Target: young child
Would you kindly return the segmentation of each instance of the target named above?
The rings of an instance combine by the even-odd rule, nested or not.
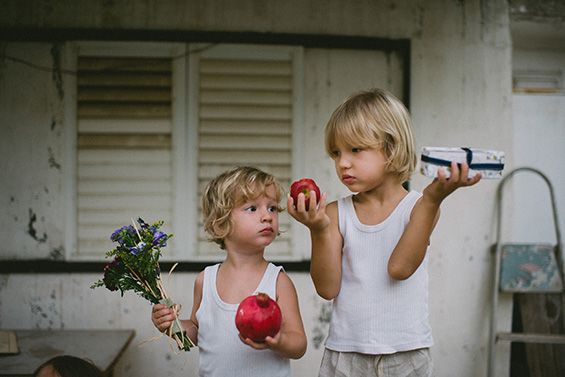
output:
[[[295,209],[292,197],[288,197],[288,211],[297,220],[309,228],[312,246],[311,275],[318,294],[328,300],[334,299],[328,337],[319,376],[432,376],[432,364],[428,349],[433,343],[428,318],[428,294],[427,249],[431,234],[438,220],[440,204],[451,193],[459,187],[475,185],[480,179],[480,174],[468,180],[468,166],[451,164],[451,177],[447,180],[444,170],[421,194],[415,191],[406,191],[402,185],[413,173],[417,161],[409,114],[401,102],[387,91],[377,89],[357,93],[351,96],[332,113],[325,130],[325,149],[333,160],[338,178],[353,194],[326,205],[326,197],[324,193],[317,207],[315,193],[310,194],[309,211],[305,210],[304,194],[299,195]]]
[[[202,198],[202,207],[205,229],[211,239],[227,252],[223,262],[206,268],[196,278],[194,288],[194,301],[190,319],[180,321],[189,336],[199,347],[200,367],[199,376],[290,376],[290,358],[297,359],[303,356],[307,344],[295,288],[289,277],[282,270],[264,259],[264,249],[279,235],[279,204],[282,194],[281,186],[272,175],[251,167],[240,167],[223,173],[212,180],[206,188]],[[281,309],[283,321],[280,332],[275,337],[267,337],[263,343],[257,343],[249,339],[243,339],[235,327],[235,316],[238,305],[245,297],[263,291],[276,300]],[[152,322],[162,332],[168,329],[175,317],[167,306],[158,304],[153,306]]]

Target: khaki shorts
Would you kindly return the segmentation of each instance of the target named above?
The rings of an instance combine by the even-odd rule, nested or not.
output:
[[[380,377],[429,377],[433,376],[433,364],[431,358],[429,348],[424,348],[415,350],[391,354],[371,355],[352,352],[339,352],[325,349],[320,368],[319,377],[365,377],[369,376]]]

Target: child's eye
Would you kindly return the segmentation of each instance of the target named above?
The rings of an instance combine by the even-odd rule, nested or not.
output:
[[[354,147],[355,148],[351,148],[351,152],[354,153],[358,153],[362,151],[362,148]]]
[[[333,151],[331,151],[330,156],[335,159],[335,158],[339,157],[340,153],[339,151],[335,150]]]
[[[268,210],[271,212],[276,213],[278,213],[278,207],[276,206],[270,206]]]
[[[257,207],[255,206],[250,206],[246,208],[245,211],[251,212],[255,212],[257,209]]]

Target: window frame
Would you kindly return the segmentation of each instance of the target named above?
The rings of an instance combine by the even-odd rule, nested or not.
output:
[[[65,59],[67,69],[77,73],[77,63],[79,55],[113,57],[173,57],[172,98],[172,170],[173,204],[171,229],[174,236],[174,243],[162,257],[163,261],[203,262],[223,260],[224,255],[220,249],[216,257],[209,254],[200,255],[198,251],[198,239],[199,207],[198,186],[199,112],[199,60],[202,55],[240,58],[264,55],[271,57],[291,54],[292,58],[293,81],[292,118],[292,177],[301,176],[304,168],[302,138],[296,137],[304,118],[303,103],[304,87],[303,48],[299,46],[286,46],[239,44],[213,44],[215,51],[207,52],[203,43],[120,42],[86,41],[67,43]],[[78,202],[77,181],[78,171],[76,135],[78,131],[77,108],[77,75],[73,75],[66,80],[65,115],[65,158],[64,189],[67,200],[65,211],[65,258],[69,261],[101,261],[105,255],[82,254],[78,248]],[[299,224],[291,221],[290,230],[289,255],[277,256],[278,260],[291,261],[299,261],[307,258],[305,245],[308,241],[305,233],[298,231]],[[189,53],[202,50],[202,53]]]
[[[190,217],[181,215],[187,211],[188,205],[188,196],[193,190],[178,190],[185,187],[189,179],[180,161],[186,161],[185,151],[190,147],[186,132],[187,127],[186,98],[187,79],[186,44],[181,43],[78,41],[67,43],[65,47],[65,66],[69,72],[77,72],[78,58],[81,54],[92,56],[103,56],[151,58],[160,57],[172,58],[172,91],[171,118],[172,132],[172,145],[171,154],[172,158],[173,194],[172,203],[173,207],[172,216],[174,227],[172,231],[180,244],[195,231],[196,224],[190,226]],[[69,261],[103,261],[104,253],[99,255],[81,254],[78,248],[78,193],[77,189],[78,165],[77,134],[78,130],[77,107],[78,102],[77,83],[77,74],[72,74],[65,81],[64,117],[65,131],[65,169],[63,173],[65,198],[67,198],[65,212],[65,259]],[[181,249],[172,247],[163,256],[163,260],[182,260]],[[186,229],[186,232],[176,232],[175,229]]]

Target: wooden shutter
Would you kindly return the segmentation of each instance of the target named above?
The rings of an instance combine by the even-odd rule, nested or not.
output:
[[[87,56],[79,56],[77,79],[77,116],[78,120],[77,137],[77,158],[78,254],[83,255],[102,255],[113,246],[108,238],[113,230],[134,218],[141,216],[147,221],[162,219],[169,225],[172,218],[172,183],[171,112],[172,63],[170,58],[150,58]]]
[[[287,52],[280,54],[265,53],[260,46],[245,48],[234,54],[238,46],[233,46],[224,55],[221,46],[208,54],[202,54],[198,61],[198,136],[199,140],[198,157],[198,180],[200,193],[212,177],[234,166],[249,165],[255,166],[275,175],[284,187],[288,187],[292,176],[293,124],[295,118],[294,97],[294,76],[293,54]],[[290,255],[289,230],[290,219],[286,212],[280,214],[281,229],[285,232],[266,250],[269,255],[279,256]],[[216,245],[207,241],[200,221],[198,247],[200,255],[207,256],[223,257]],[[286,198],[282,198],[283,205]]]

